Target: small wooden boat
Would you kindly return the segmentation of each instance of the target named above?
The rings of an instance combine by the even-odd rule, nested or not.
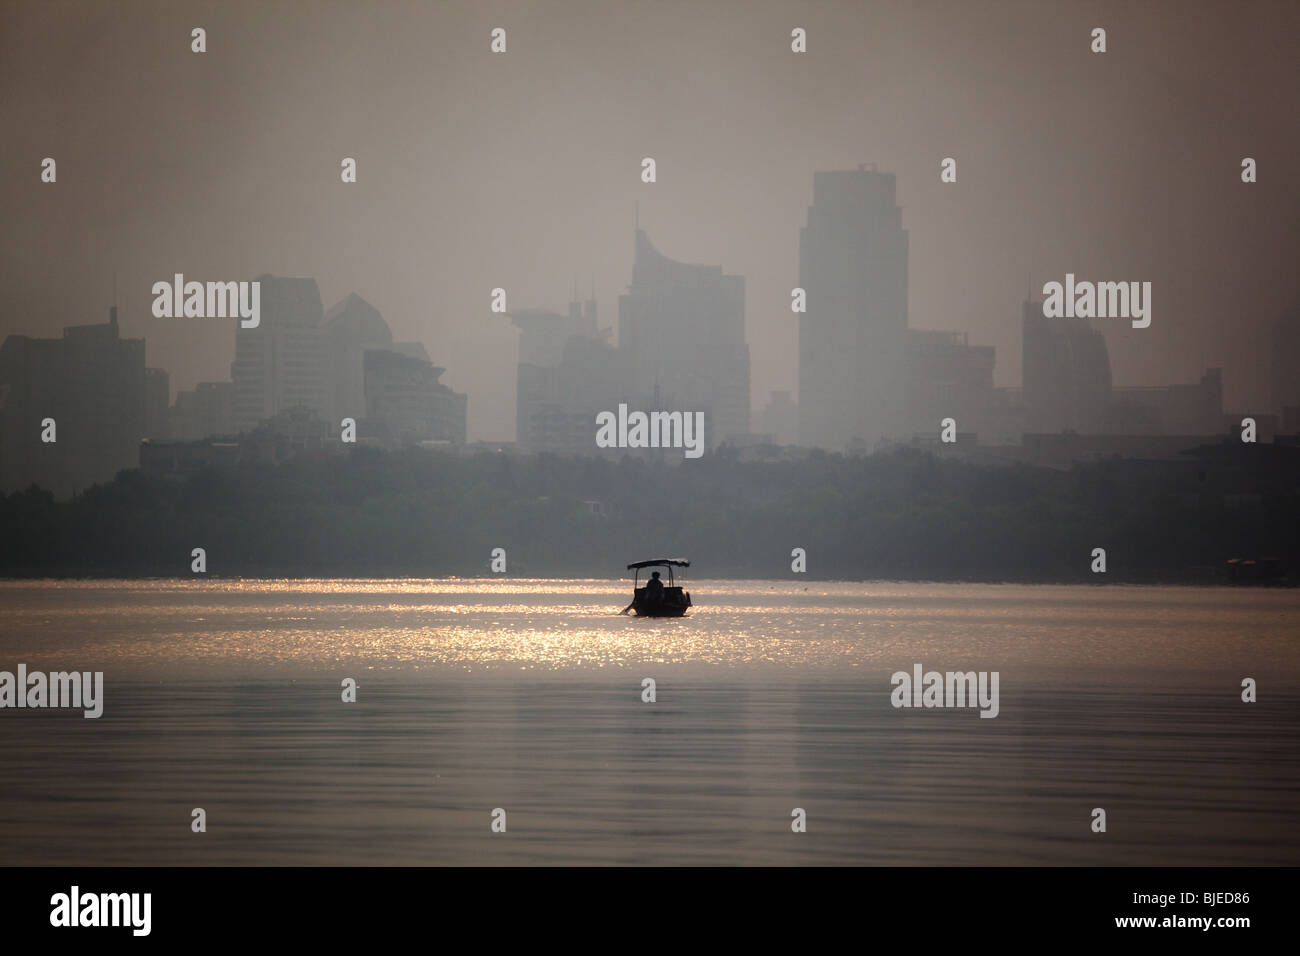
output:
[[[675,582],[673,568],[689,568],[689,560],[677,558],[648,559],[630,564],[626,568],[634,571],[634,595],[632,601],[621,613],[634,610],[638,616],[657,617],[681,617],[692,605],[691,595]],[[667,567],[668,583],[663,585],[658,571],[653,572],[646,585],[639,586],[639,573],[644,568]]]

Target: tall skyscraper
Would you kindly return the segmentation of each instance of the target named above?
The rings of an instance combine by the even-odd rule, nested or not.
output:
[[[322,325],[323,311],[319,290],[313,278],[285,278],[266,275],[259,277],[261,301],[260,324],[255,328],[237,327],[236,354],[232,367],[234,390],[234,425],[240,431],[250,430],[263,420],[295,406],[305,406],[323,416],[328,412],[326,332]]]
[[[815,172],[813,202],[800,237],[800,285],[807,295],[806,310],[799,319],[799,386],[800,444],[842,451],[851,442],[865,442],[868,449],[883,438],[901,437],[908,312],[908,233],[902,228],[894,175],[861,166],[856,171]]]
[[[653,246],[643,230],[636,229],[633,281],[619,302],[619,349],[629,363],[631,392],[649,401],[658,393],[680,411],[704,411],[712,425],[705,437],[707,447],[716,447],[730,438],[749,434],[750,417],[750,355],[745,339],[744,278],[723,273],[720,266],[683,264],[664,256]]]

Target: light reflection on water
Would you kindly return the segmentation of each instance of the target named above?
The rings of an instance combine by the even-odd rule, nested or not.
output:
[[[1300,863],[1300,626],[1300,593],[1275,590],[702,581],[689,585],[699,606],[684,620],[645,621],[616,614],[629,598],[625,582],[491,580],[0,582],[0,667],[105,669],[105,717],[93,721],[68,712],[0,710],[0,864],[22,863],[1085,863]],[[888,706],[889,674],[918,662],[934,668],[1001,671],[1001,716],[983,721],[972,711],[900,711]],[[1092,807],[1106,807],[1111,829],[1104,837],[1087,829]],[[339,703],[340,677],[358,678],[359,703]],[[1239,702],[1241,676],[1259,680],[1260,703]],[[209,833],[190,834],[189,810],[208,809]],[[509,833],[490,834],[489,812],[508,808]],[[789,833],[790,810],[808,809],[808,833]],[[641,703],[641,678],[657,678],[658,702]]]
[[[1300,673],[1295,637],[1300,616],[1300,594],[1294,591],[1179,588],[971,585],[704,581],[692,586],[697,605],[686,618],[649,620],[619,615],[629,591],[622,581],[472,580],[336,580],[80,582],[0,582],[0,645],[10,656],[80,667],[103,664],[121,676],[177,670],[221,673],[283,667],[307,673],[346,664],[371,670],[424,668],[573,670],[653,664],[740,667],[766,665],[832,671],[922,663],[1019,671],[1025,678],[1075,682],[1176,678],[1233,667],[1265,672],[1294,684]]]

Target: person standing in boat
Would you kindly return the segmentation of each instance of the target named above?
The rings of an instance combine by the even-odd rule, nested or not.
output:
[[[646,598],[648,602],[654,603],[658,603],[663,600],[664,590],[664,585],[660,578],[660,572],[654,571],[651,577],[646,584]]]

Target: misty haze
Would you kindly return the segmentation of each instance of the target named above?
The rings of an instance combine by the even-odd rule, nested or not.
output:
[[[1300,10],[1294,3],[786,2],[143,2],[8,3],[0,13],[0,210],[0,753],[0,865],[88,867],[161,867],[445,865],[1293,866],[1300,862],[1300,280],[1300,93],[1295,82]],[[276,895],[264,870],[251,870],[248,914]],[[1093,916],[1111,904],[1096,893],[1061,902]],[[370,883],[337,871],[340,899]]]

